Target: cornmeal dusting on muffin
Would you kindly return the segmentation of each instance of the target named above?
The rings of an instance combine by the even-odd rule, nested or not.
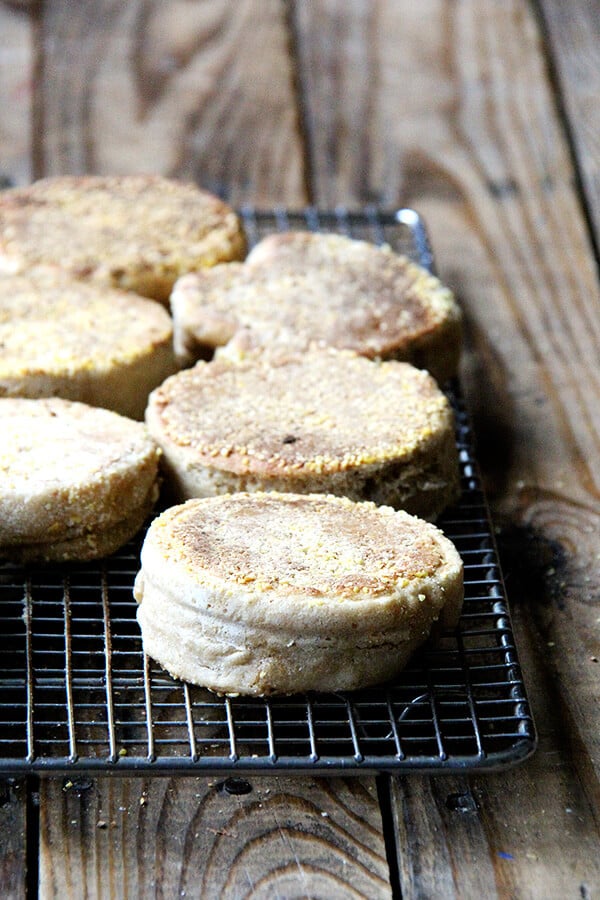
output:
[[[174,553],[191,574],[199,568],[235,584],[252,585],[261,590],[288,589],[314,597],[331,595],[346,599],[354,599],[364,594],[375,596],[414,579],[430,577],[441,564],[442,558],[439,547],[430,534],[422,531],[423,523],[403,522],[403,530],[398,529],[396,510],[367,503],[357,505],[345,498],[311,497],[311,503],[288,496],[283,503],[258,492],[256,504],[250,504],[244,495],[233,495],[212,506],[204,505],[202,518],[191,527],[184,506],[178,519],[175,514],[156,526],[166,539],[163,546],[167,555]],[[256,553],[257,535],[265,551]],[[223,519],[221,510],[227,506],[228,517]]]
[[[377,462],[408,457],[441,429],[452,429],[452,411],[445,396],[427,373],[398,362],[374,363],[356,355],[328,349],[275,360],[256,358],[237,363],[224,359],[199,364],[167,380],[151,397],[148,413],[151,429],[160,441],[158,427],[167,439],[193,452],[194,458],[233,472],[253,470],[275,473],[338,472]]]
[[[22,560],[85,559],[113,552],[139,530],[158,496],[158,467],[160,452],[142,424],[110,411],[58,398],[36,399],[0,398],[0,555]]]
[[[151,175],[121,176],[64,176],[40,180],[27,187],[10,189],[0,194],[0,272],[22,272],[38,265],[57,265],[75,277],[123,288],[166,302],[174,281],[184,273],[225,261],[243,258],[246,250],[245,237],[239,219],[232,209],[216,197],[193,184]]]
[[[352,350],[363,356],[405,359],[428,369],[441,381],[456,373],[461,345],[461,311],[451,291],[426,270],[388,248],[334,234],[288,233],[268,236],[251,251],[244,264],[225,265],[184,277],[176,283],[171,299],[177,352],[189,362],[203,346],[223,348],[220,352],[241,360],[254,351],[269,352],[280,347],[301,351],[311,346],[329,346]]]
[[[123,291],[73,279],[56,267],[40,267],[26,274],[0,276],[0,397],[60,397],[110,409],[136,419],[142,419],[149,392],[178,369],[174,354],[172,323],[166,310],[151,300]]]
[[[39,269],[26,275],[0,277],[0,379],[36,372],[61,373],[107,366],[114,362],[129,362],[163,344],[169,347],[172,337],[172,328],[169,316],[159,305],[122,291],[101,289],[96,286],[68,279],[58,272]],[[176,369],[173,361],[170,374]]]
[[[176,676],[220,692],[259,695],[315,690],[349,690],[386,680],[398,673],[438,620],[445,627],[455,627],[463,601],[463,565],[455,548],[437,527],[401,511],[333,496],[254,492],[192,500],[166,510],[150,527],[144,542],[134,590],[145,651]]]

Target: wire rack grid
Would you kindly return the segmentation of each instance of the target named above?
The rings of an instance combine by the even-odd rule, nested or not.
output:
[[[499,768],[524,760],[535,749],[536,735],[520,669],[491,523],[475,456],[472,430],[457,384],[445,386],[455,410],[462,483],[462,500],[437,523],[459,549],[465,565],[465,604],[458,627],[428,643],[393,683],[360,691],[264,699],[220,697],[204,689],[175,681],[143,653],[132,590],[143,533],[113,556],[95,563],[23,568],[6,560],[0,567],[0,772],[73,773],[80,771],[115,774],[135,771],[192,774],[208,771],[270,773],[279,771],[343,773],[350,771],[449,771]],[[240,210],[251,245],[271,231],[292,229],[329,230],[381,243],[385,242],[431,269],[433,261],[423,222],[412,209],[386,214],[371,208],[358,212],[305,210],[301,212]]]

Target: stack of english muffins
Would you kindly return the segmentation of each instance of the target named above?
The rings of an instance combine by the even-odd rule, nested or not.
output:
[[[432,522],[459,496],[459,474],[452,410],[440,384],[457,373],[461,342],[461,312],[453,296],[433,275],[389,249],[339,235],[293,232],[266,237],[247,254],[243,228],[233,209],[195,186],[156,176],[91,177],[52,178],[0,194],[0,466],[5,487],[1,495],[0,553],[11,558],[49,562],[105,556],[137,533],[162,491],[163,512],[152,521],[145,538],[134,591],[145,650],[175,676],[223,693],[256,695],[359,688],[396,676],[438,622],[453,628],[463,605],[463,566],[455,547]]]
[[[4,191],[0,196],[0,515],[0,553],[11,558],[44,562],[94,558],[113,552],[140,530],[158,497],[160,451],[142,421],[150,391],[179,368],[174,354],[172,319],[165,308],[173,283],[184,273],[245,255],[245,240],[237,215],[219,200],[193,186],[157,177],[66,177],[39,181],[29,187]]]

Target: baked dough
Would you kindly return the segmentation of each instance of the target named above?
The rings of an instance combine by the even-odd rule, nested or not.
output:
[[[125,292],[71,279],[58,269],[40,268],[26,275],[0,276],[0,396],[42,397],[57,396],[111,409],[132,418],[143,419],[149,392],[177,370],[173,349],[171,320],[166,310],[153,301]]]
[[[229,206],[216,197],[192,184],[154,175],[88,176],[63,176],[39,180],[31,185],[3,191],[0,195],[0,272],[22,272],[41,264],[58,265],[74,277],[128,290],[166,303],[175,280],[186,272],[225,261],[244,258],[246,250],[245,236],[238,217]]]
[[[461,343],[461,311],[450,290],[426,270],[385,246],[381,247],[337,234],[300,232],[269,235],[253,248],[244,263],[224,265],[183,277],[176,283],[171,300],[176,350],[184,365],[206,356],[208,351],[224,347],[224,352],[239,357],[258,349],[264,352],[281,346],[301,350],[313,345],[350,349],[368,358],[403,359],[430,371],[441,383],[457,373]]]
[[[2,398],[0,404],[0,555],[21,561],[82,560],[106,555],[116,550],[138,531],[149,514],[158,494],[157,480],[159,451],[143,425],[109,411],[58,398],[40,399]]]
[[[463,564],[453,544],[434,526],[401,511],[331,496],[269,493],[239,494],[190,501],[167,510],[153,522],[145,538],[134,590],[145,651],[176,677],[205,686],[217,692],[254,695],[355,689],[394,678],[429,635],[435,622],[448,629],[456,625],[463,602]]]
[[[164,471],[177,500],[243,490],[273,490],[303,493],[328,493],[395,506],[432,520],[459,495],[459,471],[452,409],[446,397],[428,373],[398,361],[375,362],[348,352],[327,348],[288,357],[253,356],[239,363],[222,357],[175,374],[151,394],[145,416],[150,432],[163,450]]]

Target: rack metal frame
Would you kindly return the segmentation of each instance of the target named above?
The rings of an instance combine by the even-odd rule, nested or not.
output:
[[[346,774],[352,771],[404,772],[413,771],[445,772],[502,768],[525,759],[535,750],[536,734],[517,655],[508,604],[491,523],[475,455],[473,433],[457,382],[445,387],[455,409],[462,484],[462,500],[437,523],[457,546],[465,565],[465,605],[458,627],[431,640],[393,683],[360,691],[264,699],[220,697],[204,689],[175,681],[143,653],[132,590],[143,533],[112,557],[93,563],[23,568],[8,561],[0,565],[0,774],[71,774],[81,771],[109,774],[138,772],[170,774],[290,772]],[[423,221],[413,209],[388,214],[369,207],[361,212],[304,210],[299,212],[240,210],[251,245],[271,231],[295,229],[329,230],[390,245],[432,270],[433,260]]]

